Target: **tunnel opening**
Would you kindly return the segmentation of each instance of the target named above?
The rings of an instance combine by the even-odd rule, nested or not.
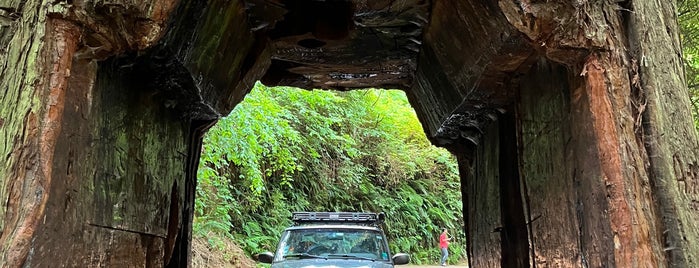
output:
[[[294,211],[345,211],[384,212],[388,216],[384,228],[394,252],[413,251],[415,262],[438,262],[439,252],[433,248],[442,227],[448,227],[455,239],[452,246],[452,262],[465,261],[465,237],[462,229],[460,184],[456,160],[449,152],[431,145],[404,93],[399,90],[372,89],[343,92],[320,90],[307,90],[283,87],[271,88],[258,83],[246,97],[228,116],[223,118],[205,135],[198,175],[197,200],[192,239],[214,241],[210,246],[228,244],[234,240],[249,254],[275,250],[279,232],[290,225],[290,213]],[[202,258],[210,258],[196,242],[192,262],[201,263]],[[259,241],[253,246],[245,241]]]
[[[394,7],[402,10],[400,17],[377,20],[374,16],[384,13],[360,12],[354,4],[341,10],[353,10],[352,26],[347,28],[350,34],[342,38],[321,38],[285,24],[301,18],[296,14],[287,14],[278,18],[274,25],[253,27],[254,36],[268,36],[239,46],[234,51],[224,46],[205,46],[204,52],[221,53],[226,61],[241,61],[232,70],[216,69],[218,58],[203,56],[193,63],[186,53],[203,53],[188,50],[177,43],[157,47],[136,66],[145,66],[137,73],[147,79],[157,69],[154,80],[146,85],[173,93],[160,95],[164,106],[175,111],[180,118],[194,122],[210,122],[219,116],[218,111],[227,111],[248,96],[251,85],[256,78],[268,84],[343,90],[355,89],[370,86],[389,86],[403,89],[420,116],[421,133],[429,134],[430,141],[458,153],[460,171],[469,171],[474,176],[461,175],[461,193],[483,191],[476,181],[516,176],[516,158],[496,158],[500,152],[491,149],[512,145],[513,132],[503,136],[492,135],[500,129],[494,123],[504,116],[512,116],[512,101],[518,90],[504,90],[516,84],[517,79],[507,80],[527,73],[531,64],[530,51],[522,48],[519,37],[506,32],[497,36],[497,40],[486,38],[482,42],[499,42],[501,49],[515,52],[516,57],[491,54],[479,57],[464,56],[460,58],[445,57],[459,51],[456,46],[442,47],[427,46],[420,48],[421,29],[428,21],[428,6],[422,1],[415,1],[417,5]],[[522,190],[511,183],[501,185],[495,180],[487,183],[487,189],[499,189],[493,194],[500,205],[492,208],[482,204],[491,200],[477,194],[462,198],[463,211],[469,210],[476,215],[483,213],[488,214],[487,224],[480,226],[485,220],[467,217],[465,212],[460,219],[472,220],[455,229],[466,229],[466,237],[486,243],[473,245],[467,243],[469,256],[509,256],[527,258],[521,252],[522,241],[495,238],[499,234],[516,235],[519,240],[522,233],[522,202],[505,197]],[[191,263],[192,230],[196,229],[188,218],[195,212],[193,195],[197,190],[190,181],[183,195],[182,222],[170,263],[171,267]],[[198,123],[189,134],[189,139],[198,139],[209,125]],[[453,64],[461,60],[473,65],[461,73],[453,73]],[[249,11],[249,20],[258,20],[269,13]],[[426,38],[436,38],[444,33],[434,29]],[[436,5],[436,11],[449,14],[445,6]],[[202,153],[193,146],[186,155]],[[187,180],[193,180],[194,173],[187,171]],[[496,254],[481,254],[484,248]],[[517,245],[519,249],[510,251],[510,245]],[[500,226],[505,232],[492,232]],[[464,84],[475,84],[472,88],[464,88]],[[515,131],[509,127],[498,131]],[[481,263],[481,259],[475,257],[475,264]]]

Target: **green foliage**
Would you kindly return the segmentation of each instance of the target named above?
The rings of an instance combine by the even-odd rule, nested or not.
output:
[[[291,211],[382,211],[387,213],[386,231],[393,252],[410,252],[415,263],[437,263],[440,254],[437,245],[440,228],[446,226],[458,237],[463,237],[463,224],[458,172],[458,167],[453,156],[445,150],[432,146],[425,136],[420,123],[402,91],[375,89],[349,92],[311,91],[283,87],[269,88],[258,83],[235,110],[211,129],[205,138],[200,164],[194,229],[196,235],[220,234],[233,239],[249,254],[274,249],[281,231],[290,224]],[[453,262],[464,258],[465,243],[453,243],[452,255]]]
[[[695,126],[699,129],[699,0],[678,0],[678,18],[680,29],[680,34],[683,52],[683,58],[684,62],[686,79],[689,90],[692,107],[692,111],[694,118]]]

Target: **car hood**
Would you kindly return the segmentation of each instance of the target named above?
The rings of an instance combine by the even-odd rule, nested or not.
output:
[[[288,260],[280,262],[274,263],[270,268],[341,268],[392,268],[393,266],[391,263],[378,261],[356,260],[348,259],[304,259],[300,260]]]

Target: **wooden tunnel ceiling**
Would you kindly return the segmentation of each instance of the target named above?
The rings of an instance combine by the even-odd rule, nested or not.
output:
[[[420,47],[422,30],[428,21],[430,5],[426,0],[404,0],[398,4],[393,0],[321,1],[246,0],[251,28],[258,33],[265,33],[270,40],[273,54],[272,63],[262,82],[269,85],[286,85],[304,88],[331,88],[336,89],[378,87],[395,87],[406,88],[412,83],[411,78],[416,68],[416,60]]]
[[[407,91],[429,137],[439,144],[447,144],[463,138],[477,145],[483,126],[493,121],[514,98],[510,86],[517,73],[522,73],[535,54],[525,38],[508,22],[497,4],[474,1],[384,0],[321,1],[245,0],[249,26],[255,34],[268,42],[272,56],[271,64],[261,81],[268,86],[284,85],[304,88],[345,89],[374,87],[403,89]]]

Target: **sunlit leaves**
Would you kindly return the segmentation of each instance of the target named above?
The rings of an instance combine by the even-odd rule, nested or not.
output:
[[[690,94],[690,99],[692,106],[692,111],[694,118],[695,126],[699,129],[699,0],[678,0],[678,18],[680,29],[680,34],[683,52],[683,57],[685,68],[686,79]]]
[[[249,253],[273,249],[281,231],[288,226],[291,211],[382,211],[387,213],[386,231],[394,251],[410,252],[417,263],[437,259],[439,254],[433,247],[442,226],[455,227],[462,225],[458,170],[453,156],[444,150],[432,146],[424,135],[421,125],[402,91],[390,90],[367,90],[342,93],[318,90],[311,91],[283,87],[269,88],[258,83],[235,110],[211,129],[205,138],[199,170],[195,226],[199,234],[211,232],[227,232]],[[453,254],[455,259],[464,255]]]

